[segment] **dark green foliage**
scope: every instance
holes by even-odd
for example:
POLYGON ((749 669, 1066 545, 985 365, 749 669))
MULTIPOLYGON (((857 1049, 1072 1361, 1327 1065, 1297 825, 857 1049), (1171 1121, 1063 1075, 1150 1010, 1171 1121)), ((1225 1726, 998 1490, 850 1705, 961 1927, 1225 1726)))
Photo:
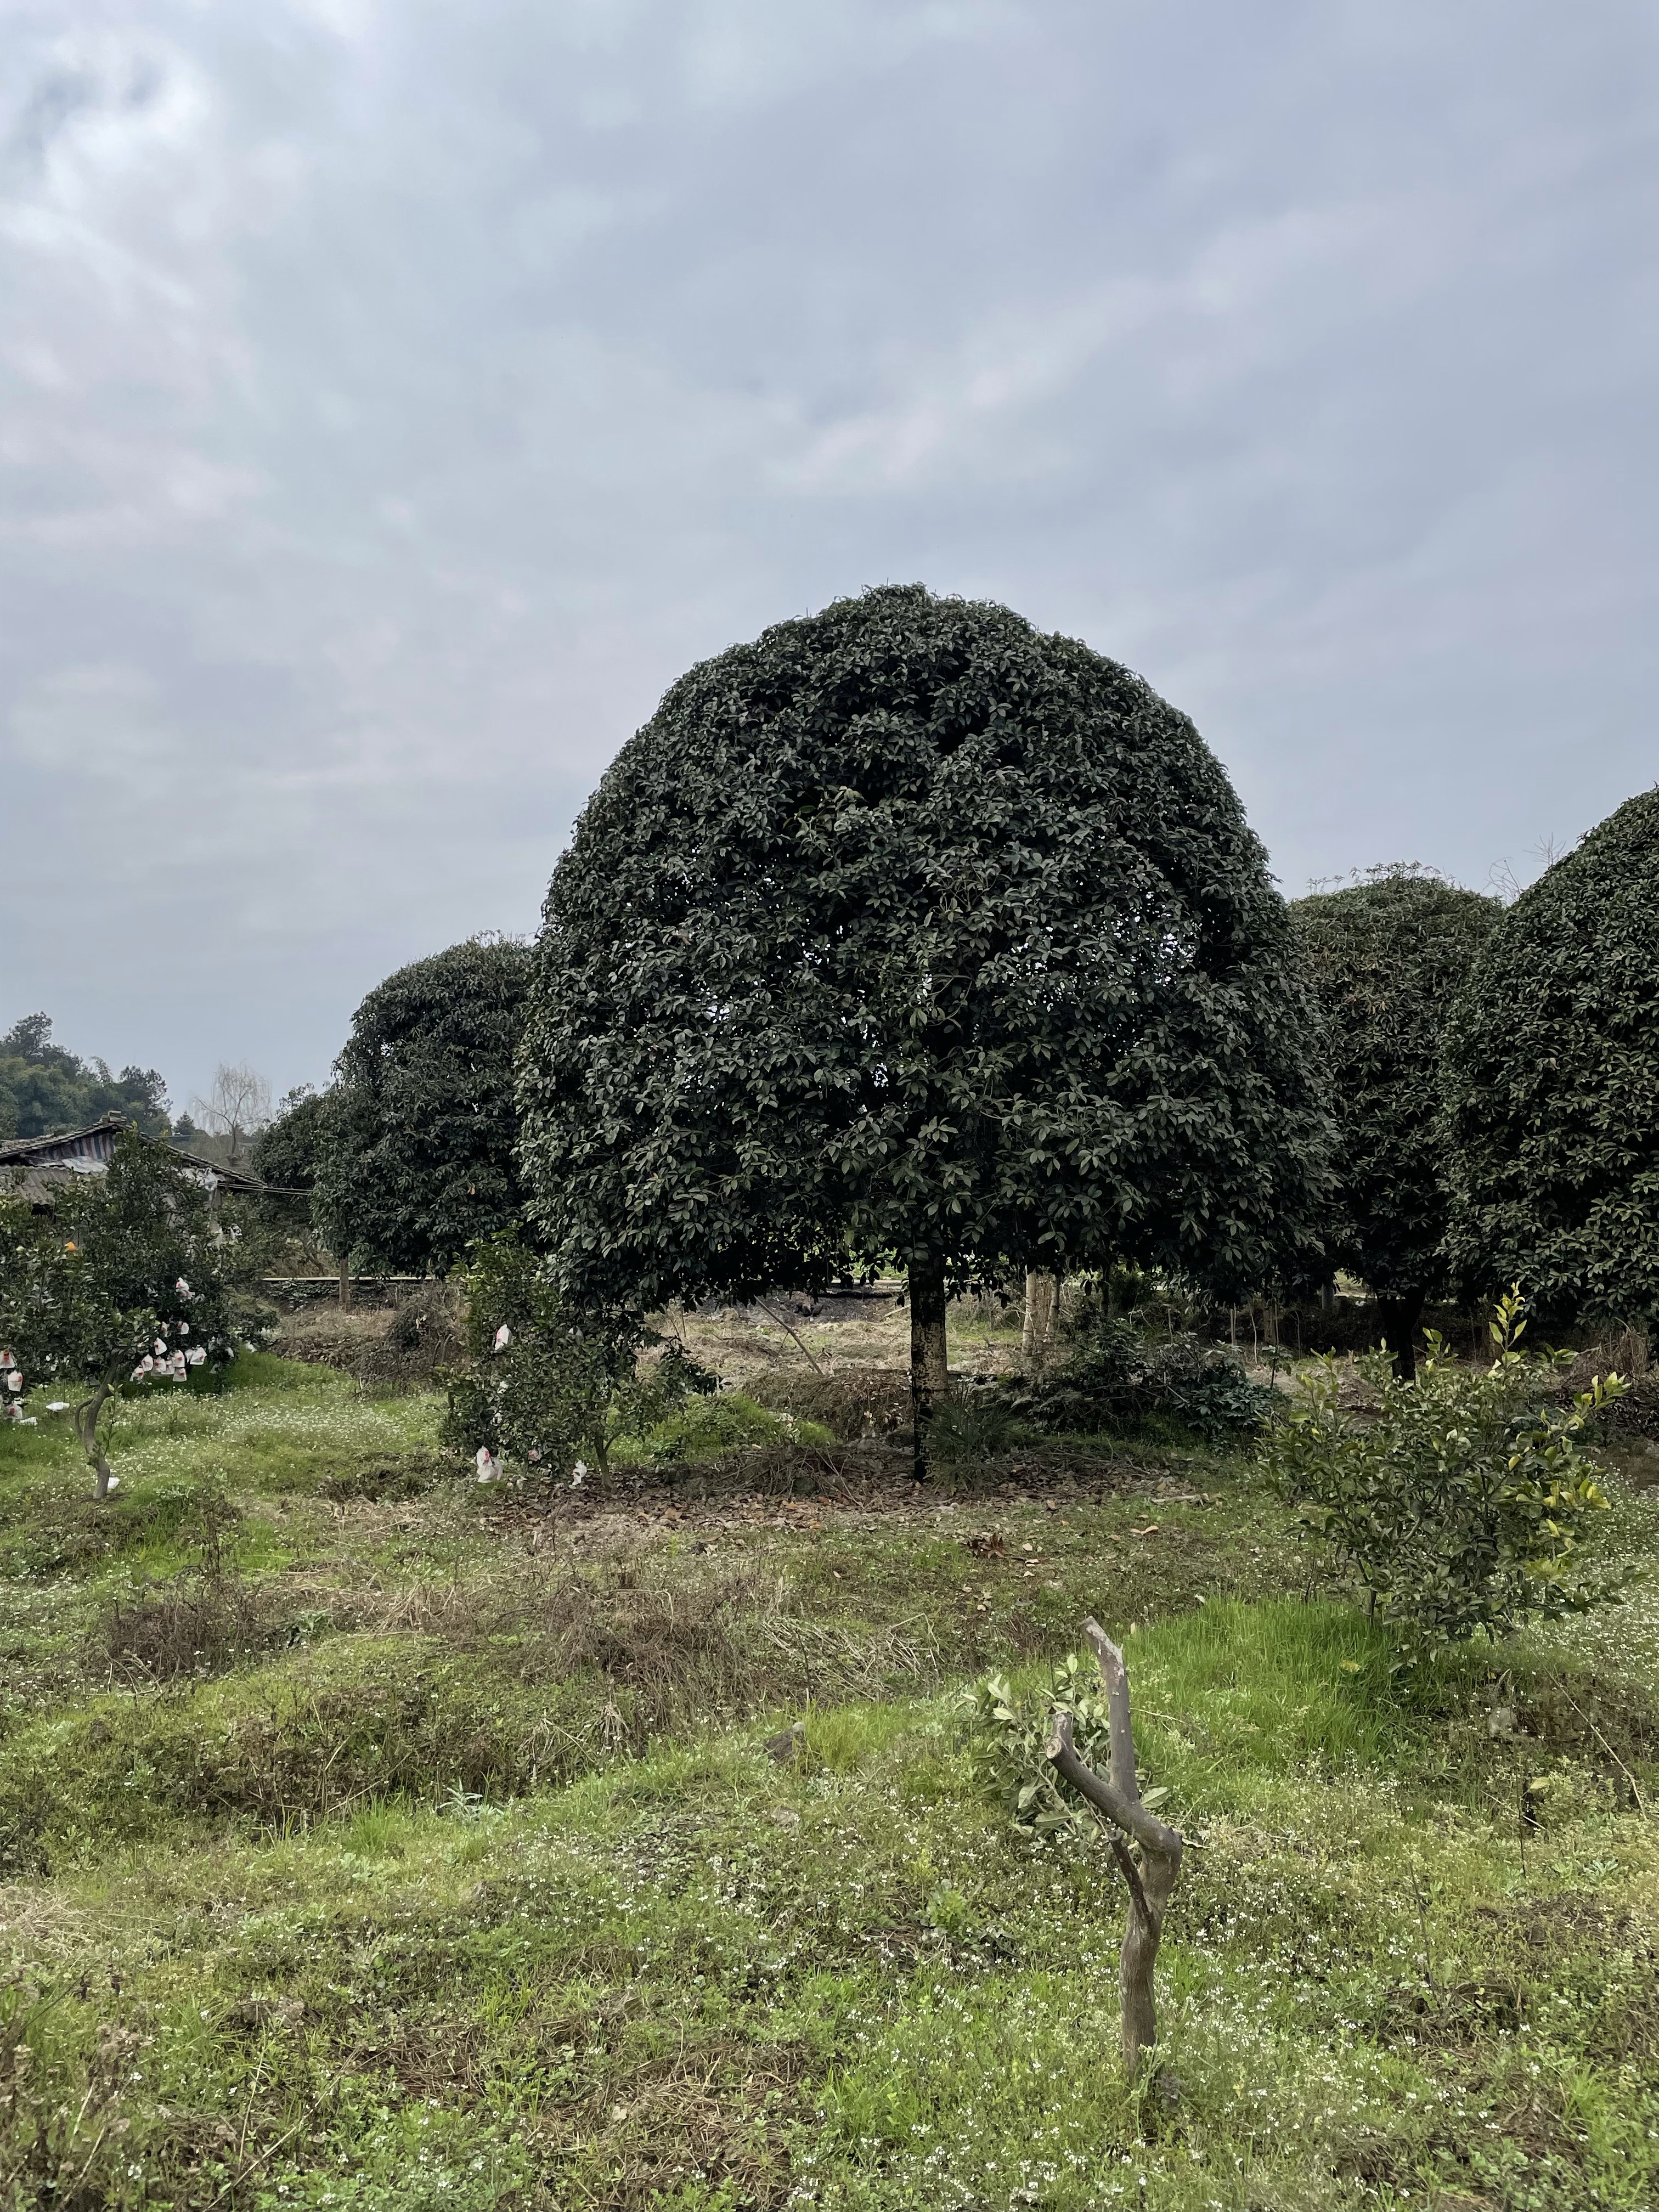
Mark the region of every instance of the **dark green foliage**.
POLYGON ((309 1206, 328 1135, 329 1097, 306 1085, 285 1096, 276 1117, 259 1132, 253 1143, 251 1158, 253 1174, 289 1202, 309 1206))
POLYGON ((633 1341, 599 1330, 574 1310, 550 1281, 541 1261, 515 1236, 505 1234, 480 1248, 465 1279, 466 1368, 451 1382, 443 1437, 451 1448, 471 1457, 482 1449, 553 1480, 568 1478, 581 1461, 605 1468, 610 1442, 621 1434, 641 1436, 684 1405, 689 1395, 713 1390, 715 1379, 673 1346, 647 1363, 637 1363, 633 1341))
POLYGON ((530 954, 515 942, 472 939, 399 970, 368 995, 354 1018, 352 1035, 337 1064, 337 1084, 325 1099, 296 1110, 306 1119, 289 1132, 295 1150, 311 1146, 314 1177, 313 1220, 324 1241, 357 1266, 418 1273, 445 1272, 476 1242, 517 1223, 523 1200, 514 1158, 514 1057, 522 1023, 530 954))
POLYGON ((1065 1363, 1054 1371, 1013 1385, 1011 1398, 1021 1418, 1038 1428, 1070 1434, 1133 1429, 1148 1421, 1174 1421, 1218 1448, 1258 1429, 1274 1401, 1271 1389, 1251 1382, 1237 1356, 1186 1331, 1166 1336, 1142 1334, 1128 1319, 1097 1315, 1075 1334, 1065 1363))
POLYGON ((1518 1346, 1526 1325, 1513 1292, 1500 1302, 1492 1328, 1498 1357, 1485 1373, 1451 1362, 1431 1332, 1428 1357, 1413 1383, 1403 1382, 1381 1356, 1359 1362, 1376 1400, 1373 1414, 1357 1421, 1340 1407, 1339 1365, 1328 1358, 1298 1379, 1297 1400, 1267 1441, 1265 1462, 1340 1574, 1354 1577, 1379 1600, 1385 1617, 1445 1640, 1505 1633, 1530 1616, 1555 1618, 1610 1597, 1613 1586, 1585 1572, 1576 1548, 1587 1524, 1607 1504, 1595 1480, 1601 1470, 1582 1448, 1589 1424, 1621 1390, 1618 1378, 1600 1379, 1569 1407, 1550 1402, 1552 1382, 1571 1353, 1528 1357, 1518 1346))
POLYGON ((1516 1279, 1552 1317, 1659 1322, 1659 788, 1627 801, 1509 908, 1482 952, 1446 1036, 1444 1072, 1451 1200, 1448 1250, 1459 1279, 1473 1291, 1491 1292, 1516 1279))
MULTIPOLYGON (((236 1314, 204 1193, 167 1148, 129 1128, 121 1133, 107 1173, 70 1179, 47 1213, 39 1213, 0 1191, 0 1340, 13 1353, 28 1386, 52 1384, 80 1400, 76 1425, 103 1497, 110 1481, 98 1424, 122 1386, 139 1386, 141 1363, 198 1349, 212 1362, 231 1358, 236 1314)), ((169 1378, 143 1387, 173 1388, 169 1378)))
POLYGON ((128 1066, 117 1076, 101 1058, 88 1062, 51 1042, 52 1021, 43 1012, 23 1017, 0 1040, 0 1136, 32 1137, 86 1127, 109 1115, 119 1115, 150 1136, 165 1134, 168 1127, 167 1088, 159 1073, 128 1066))
POLYGON ((1390 867, 1350 888, 1301 899, 1291 910, 1322 1014, 1328 1101, 1339 1128, 1340 1218, 1329 1257, 1360 1276, 1385 1305, 1384 1321, 1411 1330, 1444 1275, 1443 1144, 1437 1124, 1439 1048, 1450 1008, 1502 911, 1498 900, 1453 886, 1413 867, 1390 867))
POLYGON ((672 1297, 820 1283, 896 1253, 962 1279, 1138 1255, 1241 1284, 1292 1263, 1313 1239, 1322 1205, 1324 1127, 1303 1057, 1307 1015, 1285 913, 1226 775, 1190 724, 1127 670, 994 605, 937 599, 912 586, 882 589, 775 629, 690 672, 608 771, 550 884, 538 951, 520 1088, 534 1206, 563 1289, 580 1304, 647 1313, 672 1297))

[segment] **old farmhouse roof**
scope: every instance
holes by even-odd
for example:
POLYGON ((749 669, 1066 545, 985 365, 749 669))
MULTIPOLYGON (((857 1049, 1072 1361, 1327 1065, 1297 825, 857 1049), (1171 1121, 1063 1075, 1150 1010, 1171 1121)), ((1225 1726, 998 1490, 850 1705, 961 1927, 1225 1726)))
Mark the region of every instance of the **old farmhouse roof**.
MULTIPOLYGON (((0 1139, 0 1188, 34 1206, 51 1205, 53 1194, 76 1175, 105 1173, 125 1123, 119 1116, 111 1115, 82 1130, 27 1139, 0 1139)), ((262 1188, 258 1179, 237 1169, 174 1147, 174 1158, 211 1191, 225 1190, 238 1194, 253 1193, 262 1188)))

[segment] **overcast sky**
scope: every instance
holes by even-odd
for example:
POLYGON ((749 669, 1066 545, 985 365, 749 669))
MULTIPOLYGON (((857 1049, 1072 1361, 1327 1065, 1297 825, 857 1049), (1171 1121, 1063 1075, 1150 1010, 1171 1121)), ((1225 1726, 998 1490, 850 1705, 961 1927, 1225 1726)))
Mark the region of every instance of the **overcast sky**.
POLYGON ((1519 876, 1656 777, 1659 18, 1646 0, 1 0, 0 365, 0 1027, 39 1006, 74 1048, 161 1067, 181 1106, 222 1060, 251 1059, 278 1087, 325 1079, 358 999, 390 969, 484 927, 527 933, 574 816, 606 763, 685 665, 776 620, 887 579, 998 599, 1131 665, 1194 717, 1234 777, 1285 890, 1380 860, 1422 859, 1478 887, 1505 858, 1519 876))

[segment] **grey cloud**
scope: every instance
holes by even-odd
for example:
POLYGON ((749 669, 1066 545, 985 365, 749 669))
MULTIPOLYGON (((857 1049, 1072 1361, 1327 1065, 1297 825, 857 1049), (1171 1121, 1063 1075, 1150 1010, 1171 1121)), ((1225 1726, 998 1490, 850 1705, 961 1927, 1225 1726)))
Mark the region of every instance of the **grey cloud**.
POLYGON ((991 0, 238 0, 206 10, 178 0, 0 4, 10 65, 0 122, 0 1019, 42 1003, 80 1048, 163 1065, 181 1099, 223 1058, 252 1058, 280 1085, 323 1074, 357 997, 389 967, 483 926, 527 929, 572 817, 606 761, 682 666, 772 620, 886 577, 994 595, 1130 661, 1193 714, 1232 769, 1286 885, 1385 857, 1422 856, 1480 883, 1494 860, 1575 833, 1659 773, 1653 739, 1656 33, 1647 9, 1498 6, 993 4, 991 0))

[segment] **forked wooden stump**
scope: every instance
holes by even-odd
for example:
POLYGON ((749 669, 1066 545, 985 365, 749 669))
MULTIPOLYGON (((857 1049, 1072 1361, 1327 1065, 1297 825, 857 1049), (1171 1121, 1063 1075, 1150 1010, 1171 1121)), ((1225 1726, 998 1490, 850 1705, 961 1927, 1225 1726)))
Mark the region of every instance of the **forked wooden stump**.
POLYGON ((1160 1821, 1141 1802, 1133 1747, 1129 1686, 1123 1654, 1091 1616, 1083 1626, 1102 1674, 1108 1704, 1109 1774, 1102 1777, 1076 1751, 1070 1713, 1056 1711, 1045 1751, 1058 1772, 1085 1799, 1101 1820, 1129 1892, 1129 1908, 1121 1953, 1121 2033, 1124 2063, 1132 2079, 1139 2074, 1142 2056, 1157 2040, 1153 1976, 1164 1916, 1178 1878, 1185 1841, 1180 1831, 1160 1821))

